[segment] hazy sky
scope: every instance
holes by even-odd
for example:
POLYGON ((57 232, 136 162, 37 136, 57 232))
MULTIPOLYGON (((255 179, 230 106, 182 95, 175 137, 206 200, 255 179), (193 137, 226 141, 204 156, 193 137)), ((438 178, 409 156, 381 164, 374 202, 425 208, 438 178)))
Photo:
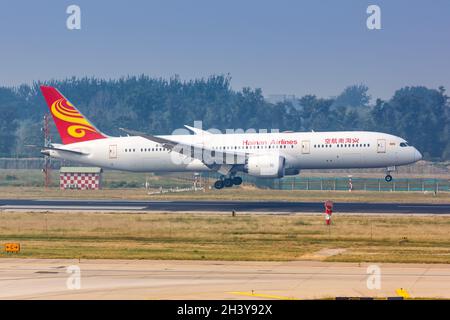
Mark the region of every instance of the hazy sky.
POLYGON ((96 1, 72 0, 10 1, 0 0, 0 85, 8 86, 36 80, 59 79, 71 76, 94 76, 110 78, 144 73, 156 77, 168 77, 178 74, 183 80, 215 74, 231 74, 233 88, 240 89, 244 86, 261 87, 265 95, 282 93, 300 95, 311 93, 326 97, 336 95, 348 84, 366 83, 374 97, 389 98, 397 88, 408 85, 444 86, 450 90, 450 0, 421 1, 405 0, 374 1, 356 0, 312 0, 308 1, 220 0, 96 1), (81 6, 81 30, 70 31, 66 27, 66 9, 71 3, 81 6), (381 8, 382 30, 368 30, 366 26, 368 4, 378 4, 381 8))

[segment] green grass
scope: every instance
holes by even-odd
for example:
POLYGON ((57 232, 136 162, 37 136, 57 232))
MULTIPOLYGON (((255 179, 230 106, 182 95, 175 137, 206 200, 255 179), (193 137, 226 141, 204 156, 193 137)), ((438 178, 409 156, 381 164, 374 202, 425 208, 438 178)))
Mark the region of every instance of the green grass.
POLYGON ((376 192, 356 191, 352 192, 344 191, 316 191, 259 189, 251 187, 238 187, 220 190, 209 189, 205 191, 172 193, 149 195, 145 189, 115 189, 93 190, 86 191, 80 190, 60 190, 57 188, 51 188, 47 189, 38 187, 0 187, 0 198, 5 199, 114 199, 137 200, 214 200, 232 201, 235 200, 258 201, 286 201, 323 202, 326 200, 331 200, 335 202, 387 202, 410 203, 450 203, 450 192, 442 192, 435 195, 433 193, 411 192, 376 192))
MULTIPOLYGON (((352 216, 336 216, 330 230, 325 224, 322 216, 283 216, 261 215, 243 216, 196 214, 154 214, 148 215, 129 213, 44 213, 2 212, 0 216, 0 243, 17 242, 21 243, 22 251, 16 256, 28 258, 78 258, 137 259, 242 260, 274 261, 311 260, 362 262, 450 263, 450 226, 448 217, 422 216, 418 217, 352 216), (318 257, 314 254, 321 249, 346 249, 343 253, 333 256, 318 257)), ((12 255, 1 252, 0 257, 10 257, 12 255)))

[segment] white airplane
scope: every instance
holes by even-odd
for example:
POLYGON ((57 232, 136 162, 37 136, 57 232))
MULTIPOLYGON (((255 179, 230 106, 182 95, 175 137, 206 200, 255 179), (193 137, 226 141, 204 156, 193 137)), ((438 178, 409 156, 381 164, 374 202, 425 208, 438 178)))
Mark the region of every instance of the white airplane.
POLYGON ((359 131, 315 132, 253 133, 235 134, 216 134, 196 128, 184 126, 194 134, 156 136, 125 129, 129 136, 119 137, 110 137, 99 131, 55 88, 41 85, 41 90, 48 105, 63 143, 53 145, 43 148, 42 153, 52 157, 110 169, 137 172, 197 172, 214 171, 221 174, 221 178, 213 185, 217 189, 242 184, 242 178, 236 175, 243 172, 252 176, 267 178, 279 178, 290 175, 297 175, 303 169, 372 168, 386 168, 385 181, 392 181, 390 173, 397 166, 410 164, 422 159, 421 153, 402 138, 384 133, 359 131))

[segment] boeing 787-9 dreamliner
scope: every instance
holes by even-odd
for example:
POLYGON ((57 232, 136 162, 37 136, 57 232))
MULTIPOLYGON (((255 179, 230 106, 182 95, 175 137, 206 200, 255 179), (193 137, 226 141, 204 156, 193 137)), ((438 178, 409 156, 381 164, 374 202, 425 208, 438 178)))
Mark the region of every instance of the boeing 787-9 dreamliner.
POLYGON ((243 183, 239 173, 246 173, 251 176, 267 178, 281 178, 288 175, 297 175, 303 169, 374 168, 386 168, 385 181, 392 181, 390 173, 397 166, 410 164, 422 159, 421 153, 401 137, 383 133, 362 131, 306 132, 216 134, 196 128, 185 126, 194 134, 178 135, 153 135, 126 129, 122 129, 128 135, 120 137, 111 137, 101 132, 85 117, 55 88, 41 85, 41 90, 50 110, 61 138, 62 144, 52 144, 43 148, 42 153, 52 157, 110 169, 137 172, 199 172, 210 171, 219 173, 221 178, 214 183, 216 190, 243 183))

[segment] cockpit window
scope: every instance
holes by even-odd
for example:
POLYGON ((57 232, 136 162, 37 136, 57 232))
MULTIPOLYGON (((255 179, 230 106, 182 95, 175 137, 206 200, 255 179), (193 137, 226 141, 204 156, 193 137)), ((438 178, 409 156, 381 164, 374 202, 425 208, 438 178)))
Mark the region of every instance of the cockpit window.
POLYGON ((405 147, 409 146, 407 142, 401 142, 400 145, 400 147, 405 147))

